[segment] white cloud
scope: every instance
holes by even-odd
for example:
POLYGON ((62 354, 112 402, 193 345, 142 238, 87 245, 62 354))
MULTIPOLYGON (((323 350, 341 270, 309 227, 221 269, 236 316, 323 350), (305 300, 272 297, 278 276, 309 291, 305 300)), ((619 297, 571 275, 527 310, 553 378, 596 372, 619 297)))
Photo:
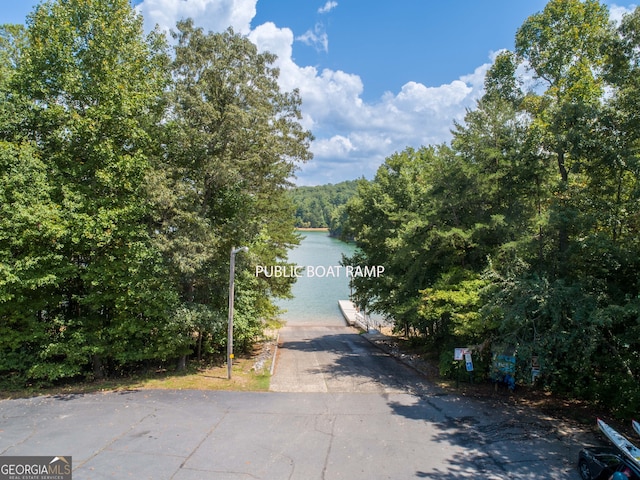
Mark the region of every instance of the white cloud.
POLYGON ((314 145, 314 149, 317 154, 329 159, 336 158, 336 159, 345 158, 356 149, 349 138, 340 135, 336 135, 330 138, 319 139, 314 145))
MULTIPOLYGON (((461 121, 465 114, 465 108, 473 106, 482 93, 484 76, 491 63, 482 65, 468 75, 439 86, 428 86, 415 82, 408 82, 397 92, 387 92, 376 102, 365 102, 362 97, 364 86, 362 80, 358 75, 342 71, 297 65, 292 58, 294 36, 291 29, 279 27, 269 21, 250 30, 250 23, 255 13, 257 0, 145 0, 140 9, 148 26, 157 23, 166 28, 173 26, 179 18, 190 16, 206 30, 223 31, 230 25, 238 32, 246 33, 249 39, 258 46, 259 51, 268 51, 277 55, 276 65, 280 70, 279 84, 286 92, 297 88, 302 98, 303 127, 311 130, 316 138, 311 147, 315 158, 304 165, 298 175, 298 185, 333 183, 363 176, 370 178, 389 155, 409 147, 443 143, 450 139, 453 120, 461 121)), ((329 2, 323 8, 336 7, 329 2)))
POLYGON ((326 2, 324 6, 318 9, 318 13, 322 14, 327 13, 332 10, 339 5, 338 4, 335 0, 334 2, 330 0, 326 2))
POLYGON ((610 16, 611 20, 612 20, 617 24, 619 24, 625 14, 633 12, 637 7, 635 4, 631 4, 629 7, 619 6, 613 3, 609 8, 610 16))
POLYGON ((296 37, 296 41, 297 40, 301 41, 307 45, 315 47, 319 51, 328 52, 328 36, 322 24, 318 23, 314 26, 314 30, 307 30, 303 35, 296 37))
POLYGON ((418 147, 425 145, 442 143, 450 139, 453 120, 462 121, 466 112, 465 108, 473 106, 483 91, 484 75, 491 63, 479 67, 471 74, 449 83, 436 87, 428 87, 416 82, 407 82, 398 93, 387 92, 375 105, 361 101, 362 85, 359 77, 341 72, 324 71, 306 84, 306 89, 301 89, 303 101, 303 113, 313 118, 313 130, 317 139, 311 147, 315 157, 312 163, 326 165, 325 171, 306 165, 300 175, 300 183, 334 183, 338 171, 347 176, 342 179, 350 179, 363 176, 371 179, 386 157, 409 146, 418 147))
POLYGON ((223 31, 231 26, 237 33, 247 34, 250 30, 250 23, 256 13, 256 0, 145 0, 135 8, 143 15, 146 29, 151 30, 157 24, 162 30, 167 31, 174 28, 177 21, 182 19, 193 18, 197 26, 201 27, 206 31, 223 31))
POLYGON ((268 51, 277 55, 280 66, 284 64, 291 63, 293 38, 293 32, 287 28, 280 28, 270 21, 255 28, 249 35, 249 39, 258 46, 259 50, 263 51, 268 51))

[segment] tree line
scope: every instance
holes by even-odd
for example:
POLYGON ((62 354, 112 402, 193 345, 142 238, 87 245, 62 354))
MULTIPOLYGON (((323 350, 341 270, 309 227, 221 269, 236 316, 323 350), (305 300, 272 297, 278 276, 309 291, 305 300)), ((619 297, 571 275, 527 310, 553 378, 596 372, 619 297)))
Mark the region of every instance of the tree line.
POLYGON ((37 6, 24 25, 5 25, 0 28, 0 348, 0 375, 4 385, 46 384, 65 379, 88 379, 127 373, 139 369, 214 355, 225 348, 230 250, 245 245, 250 252, 237 254, 235 345, 245 349, 262 334, 264 322, 278 313, 270 299, 289 295, 290 279, 258 278, 251 274, 253 264, 286 264, 287 250, 297 243, 291 202, 286 193, 298 164, 310 159, 311 134, 301 127, 299 92, 281 92, 273 55, 259 52, 248 39, 232 31, 208 34, 187 19, 177 24, 170 40, 158 31, 144 35, 141 18, 126 0, 52 0, 37 6))
POLYGON ((358 180, 351 180, 338 183, 315 186, 302 186, 291 189, 290 196, 295 208, 295 225, 299 228, 328 228, 331 235, 337 237, 341 236, 345 219, 345 206, 348 200, 356 194, 358 180))
POLYGON ((595 0, 550 0, 544 10, 528 18, 516 32, 514 50, 500 53, 485 77, 485 93, 461 123, 454 124, 450 143, 405 150, 388 157, 371 182, 360 181, 357 194, 347 205, 347 231, 354 235, 360 248, 345 264, 385 265, 384 278, 356 278, 357 301, 396 320, 396 327, 439 356, 442 374, 454 372, 454 347, 471 347, 477 371, 490 375, 493 354, 517 356, 516 379, 530 384, 532 361, 540 365, 539 385, 552 391, 609 406, 622 417, 637 414, 640 398, 640 9, 626 15, 619 25, 612 24, 607 7, 595 0))

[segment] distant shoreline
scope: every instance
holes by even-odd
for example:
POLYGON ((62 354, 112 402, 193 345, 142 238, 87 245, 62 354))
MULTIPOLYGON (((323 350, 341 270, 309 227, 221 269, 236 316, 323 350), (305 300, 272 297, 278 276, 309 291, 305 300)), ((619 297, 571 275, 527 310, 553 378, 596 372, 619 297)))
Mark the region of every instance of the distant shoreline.
POLYGON ((324 231, 328 232, 329 230, 329 228, 325 227, 314 228, 308 227, 296 227, 295 229, 298 231, 324 231))

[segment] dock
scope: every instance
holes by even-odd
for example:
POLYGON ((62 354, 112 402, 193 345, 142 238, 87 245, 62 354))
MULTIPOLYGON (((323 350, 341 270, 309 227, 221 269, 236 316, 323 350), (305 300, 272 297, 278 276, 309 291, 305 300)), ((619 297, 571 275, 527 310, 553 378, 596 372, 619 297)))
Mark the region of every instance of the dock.
POLYGON ((361 329, 366 332, 369 331, 369 327, 368 323, 363 315, 358 310, 354 304, 349 300, 339 300, 338 304, 343 316, 345 319, 348 325, 356 327, 361 329))

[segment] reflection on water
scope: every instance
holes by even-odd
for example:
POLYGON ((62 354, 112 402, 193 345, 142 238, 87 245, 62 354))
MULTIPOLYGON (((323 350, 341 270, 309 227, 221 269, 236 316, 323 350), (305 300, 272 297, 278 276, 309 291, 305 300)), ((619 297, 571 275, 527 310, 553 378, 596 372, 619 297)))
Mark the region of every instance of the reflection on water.
POLYGON ((301 232, 304 237, 300 245, 290 252, 289 259, 298 265, 311 268, 319 274, 311 276, 304 275, 298 278, 292 289, 294 299, 278 301, 278 305, 287 311, 280 317, 288 324, 299 323, 344 324, 343 318, 338 306, 338 300, 349 299, 349 280, 346 276, 344 268, 338 268, 343 254, 350 256, 354 253, 356 246, 330 237, 326 231, 301 232))

